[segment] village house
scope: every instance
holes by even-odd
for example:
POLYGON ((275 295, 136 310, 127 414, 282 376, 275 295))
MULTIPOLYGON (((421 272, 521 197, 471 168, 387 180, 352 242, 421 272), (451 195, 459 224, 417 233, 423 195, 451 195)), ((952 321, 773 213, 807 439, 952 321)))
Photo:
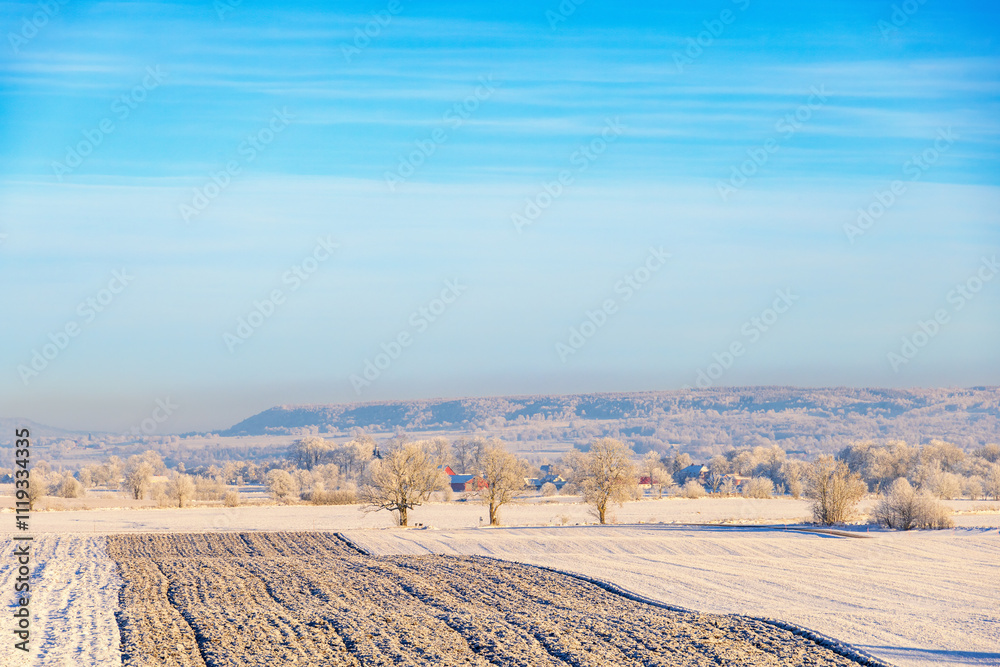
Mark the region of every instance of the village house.
POLYGON ((709 468, 704 465, 694 464, 681 469, 676 474, 677 482, 682 485, 687 481, 693 479, 704 485, 708 483, 709 468))
POLYGON ((452 474, 450 477, 450 485, 453 492, 475 492, 488 487, 487 481, 480 476, 476 475, 458 475, 452 474))

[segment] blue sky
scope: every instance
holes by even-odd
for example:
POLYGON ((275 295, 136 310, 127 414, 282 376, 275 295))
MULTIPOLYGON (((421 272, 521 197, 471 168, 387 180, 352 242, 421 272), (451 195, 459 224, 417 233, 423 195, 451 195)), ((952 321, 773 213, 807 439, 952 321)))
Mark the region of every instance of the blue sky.
POLYGON ((840 2, 818 6, 751 0, 692 3, 680 9, 657 3, 513 3, 469 8, 465 3, 405 2, 275 4, 244 1, 235 5, 220 2, 124 3, 2 3, 0 58, 0 403, 3 413, 65 427, 128 430, 168 397, 179 406, 157 432, 221 428, 271 405, 444 396, 674 389, 689 385, 915 386, 996 384, 1000 367, 1000 277, 991 274, 1000 239, 1000 66, 996 6, 983 2, 840 2), (260 323, 245 340, 237 329, 257 308, 260 323), (650 247, 671 257, 651 272, 650 247), (779 289, 795 297, 771 313, 779 289), (439 301, 448 280, 462 288, 439 301), (875 215, 859 227, 859 208, 875 215))

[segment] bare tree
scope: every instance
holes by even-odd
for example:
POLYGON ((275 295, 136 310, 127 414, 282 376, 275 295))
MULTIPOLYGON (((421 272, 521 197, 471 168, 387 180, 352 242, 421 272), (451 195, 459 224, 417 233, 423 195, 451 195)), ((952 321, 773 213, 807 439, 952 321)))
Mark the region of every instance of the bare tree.
POLYGON ((452 460, 453 455, 451 443, 445 438, 441 437, 436 437, 431 440, 427 446, 430 453, 433 457, 437 467, 442 467, 448 465, 452 460))
POLYGON ((985 477, 983 486, 985 495, 990 496, 995 500, 1000 500, 1000 463, 992 463, 985 477))
POLYGON ((375 439, 369 435, 365 434, 359 434, 352 439, 347 446, 352 450, 348 458, 348 466, 347 475, 353 479, 362 473, 365 465, 373 459, 374 452, 377 447, 375 439))
POLYGON ((81 468, 78 473, 78 478, 83 488, 86 489, 92 488, 94 485, 93 473, 96 468, 94 465, 89 465, 81 468))
POLYGON ((713 492, 718 492, 724 481, 726 475, 730 473, 731 466, 730 461, 720 454, 711 459, 708 465, 709 472, 707 479, 710 487, 713 492))
POLYGON ((152 450, 147 450, 141 455, 143 460, 144 460, 150 464, 152 471, 152 475, 163 475, 166 473, 167 469, 162 457, 159 452, 152 450))
POLYGON ((489 507, 490 525, 499 525, 499 511, 502 506, 513 500, 515 493, 523 488, 527 465, 508 451, 500 439, 491 439, 483 449, 480 457, 481 473, 487 485, 478 491, 482 502, 489 507))
POLYGON ((446 476, 443 471, 437 468, 436 461, 426 442, 403 443, 391 449, 380 459, 373 461, 369 467, 365 481, 358 494, 359 498, 366 506, 366 511, 388 510, 396 513, 399 526, 408 526, 408 511, 426 501, 433 492, 445 488, 446 476))
POLYGON ((36 502, 40 500, 43 496, 49 494, 49 488, 50 484, 44 471, 40 471, 32 470, 28 482, 27 489, 18 489, 17 494, 18 500, 27 500, 29 504, 29 510, 34 509, 36 502), (24 492, 23 496, 20 494, 24 492))
POLYGON ((682 470, 692 465, 693 461, 690 455, 686 453, 679 453, 671 459, 671 473, 675 480, 679 482, 684 482, 678 479, 677 474, 682 470))
POLYGON ((813 501, 812 509, 814 520, 818 523, 829 525, 846 521, 851 517, 857 504, 867 491, 867 487, 859 474, 851 472, 844 461, 835 461, 831 456, 823 456, 815 461, 810 472, 808 495, 813 501))
POLYGON ((788 492, 793 498, 799 499, 805 491, 805 480, 808 474, 808 465, 800 461, 785 461, 782 465, 780 471, 780 476, 788 492))
POLYGON ((117 487, 121 481, 123 465, 121 459, 117 456, 112 455, 94 471, 94 481, 95 485, 109 487, 117 487))
POLYGON ((460 474, 473 474, 469 471, 475 471, 479 466, 480 454, 484 446, 484 441, 481 437, 471 438, 462 437, 458 439, 453 443, 452 448, 456 472, 460 474))
POLYGON ((195 483, 189 475, 177 474, 168 482, 166 492, 169 498, 176 501, 179 508, 185 506, 195 494, 195 483))
POLYGON ((989 443, 978 449, 973 451, 973 455, 991 463, 995 463, 1000 462, 1000 445, 993 443, 989 443))
POLYGON ((142 499, 145 495, 149 487, 150 479, 154 473, 154 469, 153 464, 144 456, 134 455, 129 457, 125 463, 123 471, 124 477, 124 488, 137 500, 142 499))
POLYGON ((641 475, 649 478, 651 490, 655 490, 658 498, 662 496, 663 485, 671 480, 671 475, 666 469, 659 454, 655 451, 650 451, 641 461, 639 469, 641 475))
POLYGON ((634 497, 637 484, 637 469, 632 460, 633 451, 619 440, 608 438, 601 438, 592 443, 589 451, 581 456, 571 457, 567 463, 574 467, 574 479, 582 488, 585 502, 594 506, 593 512, 601 524, 605 524, 609 505, 620 504, 634 497))
POLYGON ((324 457, 333 449, 331 443, 322 438, 311 436, 299 440, 294 443, 290 449, 290 453, 295 463, 306 470, 310 470, 321 462, 324 457))

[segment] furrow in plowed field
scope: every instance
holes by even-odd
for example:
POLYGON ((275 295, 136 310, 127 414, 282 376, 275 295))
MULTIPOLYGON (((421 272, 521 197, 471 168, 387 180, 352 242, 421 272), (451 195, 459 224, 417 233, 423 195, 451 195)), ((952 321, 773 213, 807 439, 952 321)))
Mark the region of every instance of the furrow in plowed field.
POLYGON ((394 665, 652 666, 663 665, 854 665, 852 661, 780 628, 741 618, 673 612, 623 598, 590 583, 532 567, 488 559, 430 556, 377 558, 363 555, 331 535, 310 533, 192 534, 188 535, 123 535, 108 538, 108 554, 119 562, 124 583, 120 621, 125 665, 266 665, 285 664, 345 666, 394 665))

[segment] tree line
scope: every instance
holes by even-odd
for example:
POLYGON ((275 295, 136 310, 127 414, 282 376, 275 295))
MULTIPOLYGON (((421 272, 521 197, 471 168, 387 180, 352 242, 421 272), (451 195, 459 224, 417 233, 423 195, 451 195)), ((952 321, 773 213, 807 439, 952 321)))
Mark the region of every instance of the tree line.
MULTIPOLYGON (((776 446, 733 449, 707 460, 703 473, 692 476, 693 459, 686 453, 648 451, 641 457, 621 439, 597 438, 583 449, 573 449, 546 467, 549 474, 565 482, 561 493, 582 496, 598 522, 605 523, 613 506, 642 497, 639 481, 653 494, 694 498, 710 494, 766 498, 781 494, 812 499, 814 521, 827 524, 848 521, 861 498, 868 493, 880 495, 873 517, 887 527, 940 527, 948 524, 947 511, 938 501, 956 497, 1000 499, 1000 445, 990 444, 967 453, 951 443, 936 440, 919 447, 901 441, 852 443, 833 456, 822 456, 811 462, 790 459, 785 451, 776 446)), ((412 441, 402 432, 380 442, 362 432, 347 441, 334 441, 308 435, 291 445, 284 457, 262 462, 234 461, 186 470, 182 462, 168 470, 161 456, 152 450, 123 459, 113 456, 101 463, 84 466, 74 472, 53 470, 48 463, 37 462, 33 471, 32 501, 43 495, 82 497, 88 488, 122 489, 135 499, 154 498, 181 508, 196 499, 238 505, 241 495, 230 487, 259 483, 278 501, 323 504, 361 503, 368 511, 391 511, 400 525, 407 525, 411 509, 431 500, 449 500, 452 494, 445 468, 476 476, 476 494, 488 509, 490 525, 500 524, 500 511, 525 491, 525 478, 542 476, 539 467, 518 456, 499 438, 465 437, 452 440, 437 438, 412 441)), ((545 496, 558 492, 551 482, 540 489, 545 496)))

